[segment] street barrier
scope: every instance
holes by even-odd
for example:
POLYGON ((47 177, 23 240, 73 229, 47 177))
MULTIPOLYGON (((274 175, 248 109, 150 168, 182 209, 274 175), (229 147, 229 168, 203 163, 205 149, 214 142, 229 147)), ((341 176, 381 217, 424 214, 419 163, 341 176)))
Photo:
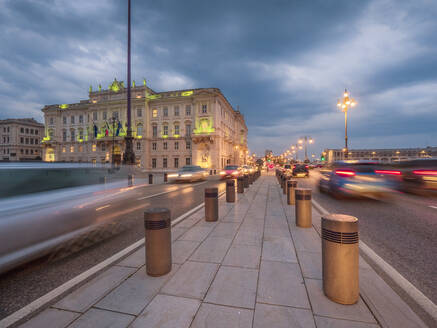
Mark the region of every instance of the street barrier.
POLYGON ((217 221, 218 219, 218 188, 205 188, 205 220, 208 221, 217 221))
POLYGON ((234 179, 231 179, 226 181, 226 201, 231 203, 235 202, 235 183, 234 179))
POLYGON ((164 173, 164 183, 168 182, 168 174, 166 173, 164 173))
POLYGON ((355 304, 359 298, 359 250, 358 219, 352 216, 339 214, 330 214, 322 217, 322 261, 323 289, 326 296, 333 301, 342 304, 355 304))
POLYGON ((152 184, 153 184, 153 175, 151 174, 150 173, 148 177, 149 182, 147 183, 152 184))
POLYGON ((304 228, 312 228, 312 213, 311 192, 311 188, 295 188, 295 208, 296 226, 304 228))
POLYGON ((147 274, 151 276, 159 276, 164 275, 171 271, 172 264, 171 243, 171 217, 170 210, 165 208, 154 208, 144 211, 145 237, 146 267, 147 274))
POLYGON ((249 178, 248 174, 244 174, 244 188, 248 188, 249 186, 249 178))
POLYGON ((244 193, 244 177, 240 176, 237 179, 237 193, 244 193))
POLYGON ((297 186, 297 181, 293 180, 288 180, 287 183, 287 204, 290 205, 295 205, 295 190, 297 186))
POLYGON ((128 176, 128 186, 132 186, 133 184, 133 176, 134 175, 130 174, 128 176))

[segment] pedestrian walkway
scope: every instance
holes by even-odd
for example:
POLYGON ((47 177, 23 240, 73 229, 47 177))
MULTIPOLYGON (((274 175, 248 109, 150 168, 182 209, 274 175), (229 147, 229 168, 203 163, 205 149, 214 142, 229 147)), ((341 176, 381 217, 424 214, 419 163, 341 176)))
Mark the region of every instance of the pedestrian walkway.
POLYGON ((162 328, 265 327, 273 328, 288 327, 335 327, 360 328, 383 327, 425 327, 419 318, 375 272, 364 260, 360 258, 360 273, 361 297, 356 305, 342 305, 332 302, 324 296, 322 289, 322 277, 320 227, 320 215, 313 209, 313 228, 305 229, 295 227, 294 206, 288 206, 274 176, 269 175, 260 177, 244 194, 238 194, 236 203, 226 203, 224 197, 219 200, 219 222, 205 222, 203 208, 172 228, 173 270, 163 277, 149 277, 145 272, 145 251, 142 247, 25 323, 21 327, 158 327, 162 328))

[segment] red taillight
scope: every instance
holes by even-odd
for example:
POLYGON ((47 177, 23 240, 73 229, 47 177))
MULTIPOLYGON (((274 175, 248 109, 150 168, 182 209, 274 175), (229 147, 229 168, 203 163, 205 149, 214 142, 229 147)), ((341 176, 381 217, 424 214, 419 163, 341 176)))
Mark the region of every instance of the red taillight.
POLYGON ((305 168, 308 168, 310 166, 306 165, 305 164, 305 168))
POLYGON ((437 175, 437 170, 417 170, 413 171, 413 174, 420 175, 437 175))
POLYGON ((336 175, 346 177, 351 177, 356 175, 355 171, 351 170, 336 170, 335 173, 336 175))
POLYGON ((401 172, 400 171, 390 170, 375 170, 375 173, 378 174, 396 175, 401 175, 401 172))

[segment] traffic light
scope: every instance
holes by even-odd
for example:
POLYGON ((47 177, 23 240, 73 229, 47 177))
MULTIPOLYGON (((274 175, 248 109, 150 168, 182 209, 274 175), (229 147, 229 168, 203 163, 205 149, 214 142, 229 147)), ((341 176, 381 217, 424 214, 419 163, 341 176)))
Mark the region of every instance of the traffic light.
POLYGON ((321 156, 321 161, 325 161, 325 157, 323 156, 321 156))

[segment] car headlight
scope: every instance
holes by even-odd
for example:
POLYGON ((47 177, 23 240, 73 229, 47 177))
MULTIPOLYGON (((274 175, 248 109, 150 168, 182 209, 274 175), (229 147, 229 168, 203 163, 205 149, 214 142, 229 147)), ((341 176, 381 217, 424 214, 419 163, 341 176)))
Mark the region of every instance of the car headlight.
POLYGON ((168 177, 176 177, 179 175, 177 174, 168 174, 168 177))
POLYGON ((227 173, 224 171, 220 171, 220 175, 225 175, 227 173))
POLYGON ((193 175, 191 174, 182 174, 181 177, 190 177, 193 175))

